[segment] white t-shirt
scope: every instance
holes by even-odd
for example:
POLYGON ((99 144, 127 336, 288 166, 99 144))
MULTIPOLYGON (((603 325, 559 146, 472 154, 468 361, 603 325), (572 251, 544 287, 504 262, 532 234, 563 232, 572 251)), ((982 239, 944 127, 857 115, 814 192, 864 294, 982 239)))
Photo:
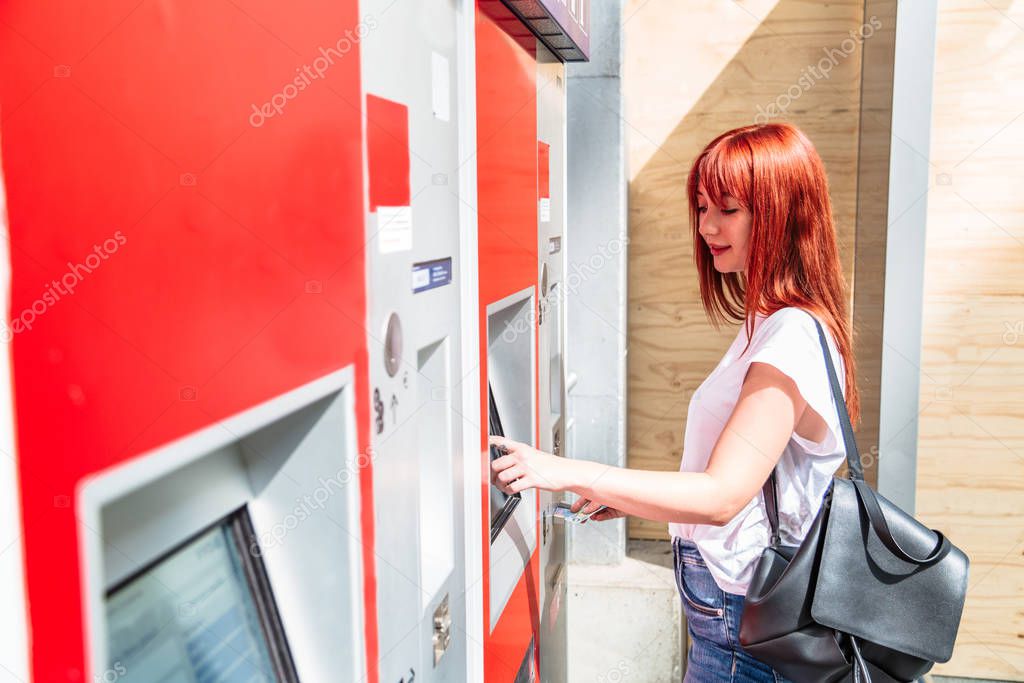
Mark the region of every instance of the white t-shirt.
MULTIPOLYGON (((836 471, 845 459, 845 449, 837 409, 832 397, 826 366, 814 320, 806 310, 788 306, 768 316, 757 314, 750 346, 741 358, 737 358, 747 343, 745 324, 741 324, 736 338, 718 365, 697 389, 690 401, 680 471, 705 472, 712 451, 737 402, 744 377, 751 362, 769 363, 793 379, 804 399, 828 424, 828 433, 819 444, 793 433, 777 464, 780 530, 783 545, 797 545, 804 538, 819 509, 824 494, 836 471)), ((725 526, 669 523, 669 534, 694 541, 719 587, 728 592, 744 595, 750 583, 756 563, 770 540, 770 530, 760 490, 737 515, 725 526)), ((845 393, 845 365, 827 325, 822 324, 841 388, 845 393)))

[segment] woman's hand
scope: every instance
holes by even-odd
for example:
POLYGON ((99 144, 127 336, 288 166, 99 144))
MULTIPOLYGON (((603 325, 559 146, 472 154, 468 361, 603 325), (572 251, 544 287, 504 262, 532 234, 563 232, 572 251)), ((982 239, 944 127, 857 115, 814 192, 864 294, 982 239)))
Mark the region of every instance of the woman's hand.
POLYGON ((583 514, 592 514, 587 521, 605 521, 626 516, 626 513, 614 508, 607 507, 599 512, 593 512, 600 508, 601 504, 585 498, 579 498, 571 505, 571 512, 577 512, 583 509, 583 514))
POLYGON ((506 454, 491 461, 491 480, 504 492, 510 495, 531 488, 553 491, 562 491, 574 485, 574 466, 576 462, 540 451, 528 445, 498 436, 491 436, 489 440, 490 445, 500 447, 506 454))

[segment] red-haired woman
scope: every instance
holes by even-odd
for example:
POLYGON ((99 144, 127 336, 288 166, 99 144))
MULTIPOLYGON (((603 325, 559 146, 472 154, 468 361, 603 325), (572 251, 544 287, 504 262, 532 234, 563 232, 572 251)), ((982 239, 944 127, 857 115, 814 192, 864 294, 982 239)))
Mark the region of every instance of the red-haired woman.
POLYGON ((809 139, 793 125, 773 123, 742 127, 717 136, 697 157, 689 174, 688 189, 695 258, 704 310, 715 326, 726 321, 745 321, 718 365, 695 391, 689 403, 680 472, 645 471, 557 457, 505 439, 491 438, 508 452, 493 461, 493 478, 508 494, 532 487, 579 494, 573 508, 587 512, 608 506, 591 518, 600 521, 628 515, 668 522, 673 542, 676 578, 691 636, 686 681, 782 681, 781 675, 743 650, 737 641, 744 596, 757 560, 770 539, 761 490, 774 468, 777 472, 782 543, 797 546, 819 510, 825 490, 846 454, 814 317, 822 323, 853 424, 860 416, 845 287, 840 265, 828 186, 823 164, 809 139))

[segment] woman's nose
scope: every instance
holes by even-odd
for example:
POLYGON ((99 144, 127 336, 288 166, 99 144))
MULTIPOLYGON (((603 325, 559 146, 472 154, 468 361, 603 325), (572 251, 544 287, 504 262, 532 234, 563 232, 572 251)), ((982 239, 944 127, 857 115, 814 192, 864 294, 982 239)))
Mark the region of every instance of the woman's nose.
POLYGON ((714 219, 712 219, 709 213, 706 213, 700 222, 698 232, 703 236, 713 235, 718 233, 718 229, 714 219))

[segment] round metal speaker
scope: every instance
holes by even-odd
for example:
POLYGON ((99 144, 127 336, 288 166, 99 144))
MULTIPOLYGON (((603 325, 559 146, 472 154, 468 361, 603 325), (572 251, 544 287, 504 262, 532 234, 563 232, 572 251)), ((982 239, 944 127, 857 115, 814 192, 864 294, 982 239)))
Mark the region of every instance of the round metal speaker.
POLYGON ((386 328, 384 343, 384 362, 386 371, 390 377, 394 377, 398 372, 401 362, 403 342, 402 337, 402 329, 400 319, 396 313, 392 313, 389 317, 386 328))

